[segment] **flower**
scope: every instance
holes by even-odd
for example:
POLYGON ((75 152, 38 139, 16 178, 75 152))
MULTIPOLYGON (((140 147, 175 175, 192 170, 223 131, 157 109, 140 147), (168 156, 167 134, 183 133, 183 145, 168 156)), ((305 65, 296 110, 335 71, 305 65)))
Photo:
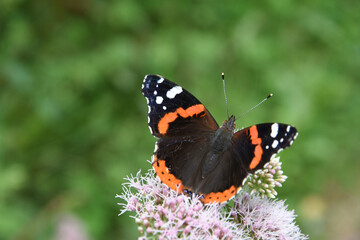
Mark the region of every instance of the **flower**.
POLYGON ((258 192, 261 197, 267 196, 274 199, 277 194, 275 190, 275 186, 281 187, 283 182, 287 179, 287 176, 283 175, 283 171, 281 170, 281 166, 280 157, 272 157, 269 162, 265 164, 263 168, 258 170, 253 174, 249 175, 244 184, 248 186, 252 190, 251 193, 258 192))
POLYGON ((232 230, 236 228, 237 223, 230 220, 230 214, 223 212, 221 206, 216 204, 204 206, 197 197, 191 198, 187 195, 179 194, 161 183, 159 179, 154 177, 154 170, 149 170, 143 177, 139 171, 135 177, 131 176, 125 179, 129 182, 124 184, 123 190, 123 194, 115 196, 124 199, 125 203, 119 203, 122 207, 120 215, 128 211, 137 213, 134 217, 140 233, 140 237, 155 237, 159 239, 176 239, 180 238, 193 239, 202 239, 214 236, 219 239, 228 239, 239 236, 232 230))
MULTIPOLYGON (((138 230, 140 234, 139 239, 258 239, 309 239, 300 230, 295 223, 295 216, 294 211, 288 211, 284 201, 273 200, 266 196, 267 194, 256 193, 250 194, 245 191, 241 191, 235 198, 233 207, 226 204, 213 204, 203 205, 200 201, 198 196, 190 196, 171 190, 156 177, 154 171, 151 169, 143 175, 139 172, 134 176, 127 177, 123 187, 122 194, 115 196, 123 200, 119 204, 121 207, 120 215, 126 212, 134 212, 133 217, 138 226, 138 230)), ((281 174, 272 174, 274 179, 281 178, 281 174)), ((270 171, 275 166, 268 166, 264 168, 270 171)))
POLYGON ((295 216, 294 210, 288 210, 284 200, 273 200, 267 197, 260 197, 259 193, 250 194, 243 190, 234 200, 234 207, 230 211, 235 222, 239 223, 246 233, 252 236, 253 239, 308 239, 308 237, 301 233, 300 228, 295 223, 295 216))

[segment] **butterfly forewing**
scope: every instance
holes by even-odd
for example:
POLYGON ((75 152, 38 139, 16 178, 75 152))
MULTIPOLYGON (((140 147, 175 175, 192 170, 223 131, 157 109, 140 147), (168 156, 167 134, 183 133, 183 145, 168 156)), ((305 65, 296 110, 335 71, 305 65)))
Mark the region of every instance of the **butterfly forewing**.
POLYGON ((148 122, 150 130, 154 136, 159 138, 164 137, 176 137, 194 135, 204 132, 216 130, 218 127, 217 123, 202 103, 187 91, 178 85, 158 75, 147 75, 144 79, 142 91, 148 102, 148 122))
POLYGON ((296 128, 290 125, 277 123, 264 123, 262 124, 254 125, 236 132, 233 137, 233 145, 235 150, 233 155, 241 160, 246 168, 251 173, 263 167, 270 160, 273 155, 278 153, 284 149, 289 147, 297 136, 297 132, 296 128))

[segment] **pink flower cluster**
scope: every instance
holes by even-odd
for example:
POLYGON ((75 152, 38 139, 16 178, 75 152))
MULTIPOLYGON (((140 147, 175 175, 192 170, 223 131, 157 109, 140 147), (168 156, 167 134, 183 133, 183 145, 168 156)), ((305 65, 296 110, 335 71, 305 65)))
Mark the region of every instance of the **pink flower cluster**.
POLYGON ((203 205, 197 197, 192 197, 172 191, 157 178, 153 170, 149 170, 145 175, 141 175, 140 170, 136 176, 131 176, 126 179, 127 181, 123 186, 123 193, 115 197, 122 198, 120 215, 126 212, 135 212, 134 218, 137 224, 140 235, 139 239, 147 239, 151 238, 160 239, 300 239, 300 240, 308 238, 301 233, 299 227, 295 225, 295 216, 293 211, 288 211, 283 201, 270 200, 268 197, 262 198, 257 194, 249 194, 243 191, 234 199, 234 207, 224 204, 215 204, 203 205))
POLYGON ((308 239, 308 237, 302 234, 299 228, 295 223, 295 216, 294 210, 287 210, 287 206, 285 205, 285 201, 277 201, 266 198, 259 197, 259 194, 249 194, 246 192, 242 192, 234 201, 234 207, 230 209, 231 214, 235 222, 239 223, 246 233, 254 237, 252 239, 308 239))
POLYGON ((151 170, 143 176, 139 173, 134 177, 128 177, 123 189, 123 194, 116 196, 126 201, 118 204, 122 206, 121 214, 128 211, 136 212, 135 220, 138 225, 138 230, 140 233, 140 239, 144 238, 155 237, 158 239, 177 239, 181 238, 190 239, 207 239, 211 237, 215 237, 215 239, 230 239, 240 237, 233 230, 236 226, 236 222, 230 221, 230 214, 225 214, 219 205, 203 205, 197 197, 191 198, 185 195, 176 193, 161 183, 158 179, 154 177, 154 172, 151 170))

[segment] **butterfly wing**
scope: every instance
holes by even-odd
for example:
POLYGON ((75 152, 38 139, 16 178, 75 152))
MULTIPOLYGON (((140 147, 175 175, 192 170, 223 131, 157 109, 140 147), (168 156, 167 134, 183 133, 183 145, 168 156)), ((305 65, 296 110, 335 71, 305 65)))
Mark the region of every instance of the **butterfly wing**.
POLYGON ((262 168, 266 163, 270 161, 271 157, 291 145, 298 134, 296 128, 290 125, 277 123, 266 123, 256 125, 240 130, 233 135, 232 141, 232 145, 228 150, 224 152, 216 169, 203 180, 202 187, 200 190, 204 196, 203 203, 218 202, 224 202, 234 197, 241 187, 245 178, 246 178, 249 173, 253 173, 257 170, 262 168))
POLYGON ((290 125, 277 123, 265 123, 261 124, 255 125, 241 130, 235 133, 233 137, 233 143, 234 149, 239 149, 237 158, 240 158, 245 165, 246 169, 251 173, 255 172, 256 170, 260 169, 268 162, 269 162, 272 156, 275 155, 284 149, 290 147, 298 134, 296 128, 290 125))
POLYGON ((213 133, 219 126, 204 105, 190 93, 178 85, 158 75, 146 75, 142 87, 142 92, 148 103, 148 122, 151 133, 159 139, 156 145, 153 157, 153 165, 157 174, 163 183, 176 190, 181 186, 191 186, 192 182, 200 175, 199 172, 204 154, 208 151, 209 142, 213 133))
POLYGON ((150 130, 154 136, 158 138, 176 136, 176 137, 194 135, 202 131, 214 130, 218 129, 218 125, 207 109, 205 108, 203 104, 190 93, 178 85, 158 75, 148 75, 145 76, 142 88, 142 92, 148 103, 148 122, 150 130))

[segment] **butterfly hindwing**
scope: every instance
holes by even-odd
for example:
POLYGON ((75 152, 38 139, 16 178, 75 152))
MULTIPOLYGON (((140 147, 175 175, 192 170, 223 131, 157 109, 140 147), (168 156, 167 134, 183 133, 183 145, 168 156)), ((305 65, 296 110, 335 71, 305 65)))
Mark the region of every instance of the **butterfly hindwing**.
POLYGON ((157 141, 156 146, 156 150, 153 157, 153 166, 161 181, 174 190, 180 187, 179 191, 182 191, 184 187, 189 190, 194 186, 196 186, 197 182, 201 181, 201 171, 202 161, 205 155, 209 150, 209 146, 210 136, 203 135, 198 137, 176 138, 162 138, 157 141), (180 182, 181 186, 178 186, 180 182))

